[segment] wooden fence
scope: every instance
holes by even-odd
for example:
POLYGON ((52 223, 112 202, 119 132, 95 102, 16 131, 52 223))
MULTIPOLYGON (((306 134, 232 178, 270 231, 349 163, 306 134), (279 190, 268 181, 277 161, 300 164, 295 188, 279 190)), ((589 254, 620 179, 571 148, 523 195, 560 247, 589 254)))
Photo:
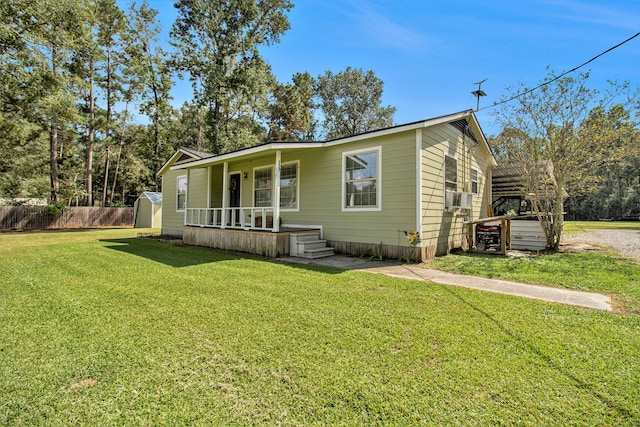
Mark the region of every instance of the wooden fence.
POLYGON ((0 206, 0 230, 4 231, 13 230, 58 229, 73 229, 111 227, 133 227, 134 217, 133 208, 74 207, 66 209, 58 216, 50 214, 47 206, 0 206))

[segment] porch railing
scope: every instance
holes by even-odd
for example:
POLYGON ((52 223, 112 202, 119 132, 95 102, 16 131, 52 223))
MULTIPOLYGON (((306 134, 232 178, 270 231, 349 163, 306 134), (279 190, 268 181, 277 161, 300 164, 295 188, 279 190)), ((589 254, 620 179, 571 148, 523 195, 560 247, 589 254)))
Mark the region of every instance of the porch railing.
POLYGON ((185 212, 185 219, 184 224, 188 226, 250 230, 274 231, 274 207, 236 207, 234 208, 187 208, 185 212), (225 218, 223 219, 223 212, 225 218))

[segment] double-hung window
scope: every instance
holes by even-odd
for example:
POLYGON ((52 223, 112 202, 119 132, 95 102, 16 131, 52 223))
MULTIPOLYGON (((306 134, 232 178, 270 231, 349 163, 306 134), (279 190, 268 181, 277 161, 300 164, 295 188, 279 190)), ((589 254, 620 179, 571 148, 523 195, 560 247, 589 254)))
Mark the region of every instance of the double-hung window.
POLYGON ((182 175, 177 177, 177 188, 176 211, 184 211, 186 207, 187 187, 187 175, 182 175))
POLYGON ((269 167, 257 169, 254 170, 254 207, 268 207, 272 206, 272 191, 273 187, 272 180, 272 168, 270 165, 269 167))
MULTIPOLYGON (((281 166, 280 181, 280 207, 284 210, 298 210, 299 181, 298 178, 299 168, 298 162, 284 164, 281 166)), ((273 175, 273 166, 258 168, 254 170, 254 207, 273 207, 273 192, 274 188, 273 175)))
POLYGON ((297 210, 298 208, 298 163, 289 163, 281 165, 280 182, 280 208, 284 210, 297 210))
POLYGON ((474 194, 478 194, 479 188, 478 170, 474 168, 471 168, 471 192, 474 194))
POLYGON ((371 148, 343 153, 342 165, 343 195, 343 210, 347 211, 354 210, 381 210, 381 188, 380 184, 381 168, 381 147, 371 148))
POLYGON ((458 175, 457 166, 457 160, 453 157, 445 155, 445 160, 444 164, 445 168, 445 190, 450 191, 457 191, 457 179, 458 175))

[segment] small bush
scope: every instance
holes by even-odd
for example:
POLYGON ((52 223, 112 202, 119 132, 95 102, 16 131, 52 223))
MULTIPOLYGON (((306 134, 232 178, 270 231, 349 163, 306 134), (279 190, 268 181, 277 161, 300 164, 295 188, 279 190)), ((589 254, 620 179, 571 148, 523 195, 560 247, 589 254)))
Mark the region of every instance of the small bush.
POLYGON ((58 201, 50 201, 47 206, 48 208, 48 212, 49 214, 57 217, 61 216, 63 212, 67 207, 66 203, 58 201))

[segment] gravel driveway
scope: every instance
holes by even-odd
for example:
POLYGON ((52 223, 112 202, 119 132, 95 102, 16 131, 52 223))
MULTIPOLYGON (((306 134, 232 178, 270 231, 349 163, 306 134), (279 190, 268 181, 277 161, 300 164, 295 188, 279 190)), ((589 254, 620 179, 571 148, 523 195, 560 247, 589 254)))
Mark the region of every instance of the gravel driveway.
POLYGON ((594 230, 596 231, 583 232, 576 234, 568 235, 566 234, 562 236, 562 245, 567 245, 570 247, 575 247, 582 244, 609 248, 625 256, 633 258, 640 261, 640 230, 594 230))

